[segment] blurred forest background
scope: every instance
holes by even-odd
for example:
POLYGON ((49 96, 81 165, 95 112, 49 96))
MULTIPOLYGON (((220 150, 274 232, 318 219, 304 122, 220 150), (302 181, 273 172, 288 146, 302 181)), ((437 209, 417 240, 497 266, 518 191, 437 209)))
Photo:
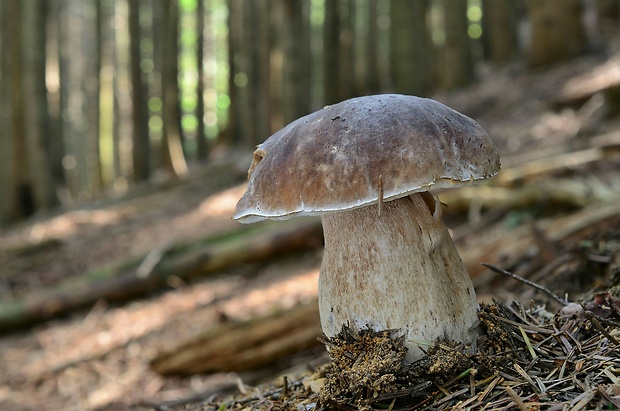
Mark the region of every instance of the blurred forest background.
POLYGON ((87 201, 110 193, 123 192, 139 182, 157 178, 183 178, 194 166, 230 149, 248 150, 285 124, 322 106, 356 96, 387 92, 428 95, 439 90, 454 90, 476 82, 482 69, 517 61, 532 68, 561 61, 594 46, 604 24, 617 25, 620 17, 619 2, 611 0, 500 0, 280 0, 276 1, 212 0, 8 0, 0 2, 0 226, 15 222, 41 210, 87 201))
POLYGON ((578 302, 620 284, 620 0, 0 0, 0 410, 178 410, 219 393, 266 380, 295 363, 304 369, 325 359, 316 304, 323 240, 320 220, 310 218, 242 225, 230 218, 245 188, 253 147, 289 122, 319 108, 354 96, 391 92, 429 96, 475 119, 487 130, 502 155, 502 172, 487 184, 436 192, 447 206, 442 214, 476 287, 479 301, 534 301, 555 308, 542 294, 513 280, 502 279, 479 263, 493 263, 578 302), (171 353, 187 359, 179 367, 171 353), (271 340, 256 340, 268 330, 271 340))

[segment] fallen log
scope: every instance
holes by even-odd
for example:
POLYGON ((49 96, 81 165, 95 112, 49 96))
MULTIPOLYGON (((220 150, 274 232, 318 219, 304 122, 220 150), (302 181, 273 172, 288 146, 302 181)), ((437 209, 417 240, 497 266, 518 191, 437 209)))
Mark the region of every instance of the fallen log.
POLYGON ((289 310, 280 311, 265 317, 255 318, 242 322, 225 322, 214 326, 202 334, 166 352, 159 354, 150 363, 151 370, 163 375, 188 375, 200 373, 235 372, 258 368, 271 364, 282 358, 320 344, 317 339, 321 334, 318 310, 318 303, 315 299, 312 303, 299 305, 289 310))
POLYGON ((584 103, 593 96, 600 93, 610 99, 612 104, 618 104, 618 91, 620 88, 620 62, 616 60, 610 60, 605 64, 590 71, 585 75, 574 78, 567 82, 559 94, 549 101, 550 105, 556 109, 559 109, 563 107, 580 105, 584 103))
POLYGON ((123 264, 116 268, 103 270, 67 280, 55 286, 35 294, 0 305, 0 331, 23 327, 38 322, 50 319, 77 309, 91 305, 100 300, 119 301, 144 295, 166 286, 168 280, 172 277, 187 281, 217 273, 229 268, 243 264, 265 261, 283 254, 306 249, 319 248, 322 244, 322 229, 318 219, 299 219, 286 223, 273 223, 229 233, 201 243, 197 246, 175 247, 164 247, 154 264, 145 264, 148 258, 123 264))
POLYGON ((617 200, 620 196, 616 188, 605 184, 593 177, 592 177, 587 179, 559 178, 548 178, 525 185, 514 187, 509 187, 492 185, 476 187, 464 187, 457 190, 447 190, 440 193, 440 200, 447 205, 445 212, 450 214, 467 212, 471 204, 487 209, 503 209, 507 210, 525 208, 541 202, 558 206, 581 208, 593 202, 610 203, 617 200))

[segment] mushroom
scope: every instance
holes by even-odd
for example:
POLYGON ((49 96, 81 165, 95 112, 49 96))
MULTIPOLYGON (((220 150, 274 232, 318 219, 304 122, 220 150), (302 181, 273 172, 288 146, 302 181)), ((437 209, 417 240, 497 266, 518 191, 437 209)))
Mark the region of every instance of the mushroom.
POLYGON ((441 219, 442 203, 427 191, 431 188, 457 187, 494 176, 500 168, 498 151, 483 128, 473 120, 434 100, 395 94, 386 94, 351 99, 322 109, 299 119, 274 134, 256 148, 250 169, 247 190, 238 203, 233 218, 246 224, 265 219, 285 219, 300 215, 320 215, 324 231, 325 245, 319 281, 319 307, 322 329, 326 336, 333 337, 346 325, 356 330, 368 328, 375 330, 401 329, 408 351, 405 361, 410 362, 422 356, 421 343, 434 341, 440 338, 474 344, 477 333, 477 301, 472 283, 447 229, 441 219))

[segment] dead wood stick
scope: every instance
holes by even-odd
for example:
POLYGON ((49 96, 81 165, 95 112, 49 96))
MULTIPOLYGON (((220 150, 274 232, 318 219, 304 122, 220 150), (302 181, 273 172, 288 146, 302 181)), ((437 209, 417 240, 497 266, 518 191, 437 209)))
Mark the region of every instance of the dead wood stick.
POLYGON ((495 184, 509 186, 525 179, 530 179, 537 176, 548 175, 554 172, 569 169, 599 161, 605 157, 605 150, 600 148, 590 148, 585 150, 559 154, 551 157, 534 160, 519 166, 504 170, 493 180, 495 184))
POLYGON ((443 191, 439 194, 441 201, 449 205, 445 210, 447 214, 462 212, 469 209, 473 203, 478 207, 489 209, 506 209, 525 208, 537 203, 545 202, 581 208, 590 204, 595 201, 610 202, 620 198, 620 194, 611 187, 605 185, 593 178, 580 180, 565 178, 548 178, 525 185, 516 187, 510 186, 488 186, 466 187, 454 190, 443 191))
POLYGON ((158 355, 151 363, 151 369, 164 375, 189 375, 199 373, 226 372, 241 371, 264 366, 284 357, 319 344, 318 338, 321 334, 320 322, 318 312, 318 304, 316 300, 309 304, 300 304, 292 309, 238 323, 226 322, 212 327, 204 333, 169 350, 158 355))
POLYGON ((481 264, 495 272, 506 275, 521 282, 538 290, 546 294, 561 304, 565 306, 569 304, 566 300, 558 296, 545 287, 533 282, 526 279, 508 271, 502 269, 491 264, 485 263, 481 264))
MULTIPOLYGON (((477 244, 473 244, 461 253, 464 262, 468 270, 474 279, 483 271, 480 261, 497 261, 504 257, 508 257, 505 265, 510 266, 524 254, 533 245, 531 229, 524 225, 504 232, 499 235, 481 237, 477 244), (510 255, 506 256, 506 251, 510 249, 510 255)), ((546 232, 550 241, 556 243, 584 229, 600 224, 604 221, 616 218, 620 213, 620 203, 616 202, 606 205, 596 205, 588 207, 571 214, 557 218, 541 220, 537 222, 538 227, 546 232)))

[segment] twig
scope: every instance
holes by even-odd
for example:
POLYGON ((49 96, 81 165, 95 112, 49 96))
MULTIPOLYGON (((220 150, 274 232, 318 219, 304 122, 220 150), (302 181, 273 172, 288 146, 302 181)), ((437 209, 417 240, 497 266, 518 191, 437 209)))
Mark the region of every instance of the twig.
POLYGON ((506 386, 505 389, 506 391, 515 403, 519 409, 521 411, 528 411, 528 409, 525 405, 521 398, 518 395, 510 386, 506 386))
POLYGON ((139 266, 136 271, 136 276, 139 278, 144 279, 150 276, 153 271, 165 256, 172 248, 173 244, 167 241, 166 241, 161 244, 155 248, 150 251, 146 257, 139 266))
POLYGON ((597 319, 593 316, 589 318, 592 323, 595 327, 599 331, 610 341, 617 346, 620 346, 620 341, 619 341, 615 338, 603 327, 601 325, 597 319))
POLYGON ((566 300, 558 296, 545 287, 526 279, 508 271, 502 269, 491 264, 486 263, 482 263, 482 265, 498 273, 506 275, 510 277, 534 288, 546 294, 561 304, 565 306, 569 304, 566 300))

